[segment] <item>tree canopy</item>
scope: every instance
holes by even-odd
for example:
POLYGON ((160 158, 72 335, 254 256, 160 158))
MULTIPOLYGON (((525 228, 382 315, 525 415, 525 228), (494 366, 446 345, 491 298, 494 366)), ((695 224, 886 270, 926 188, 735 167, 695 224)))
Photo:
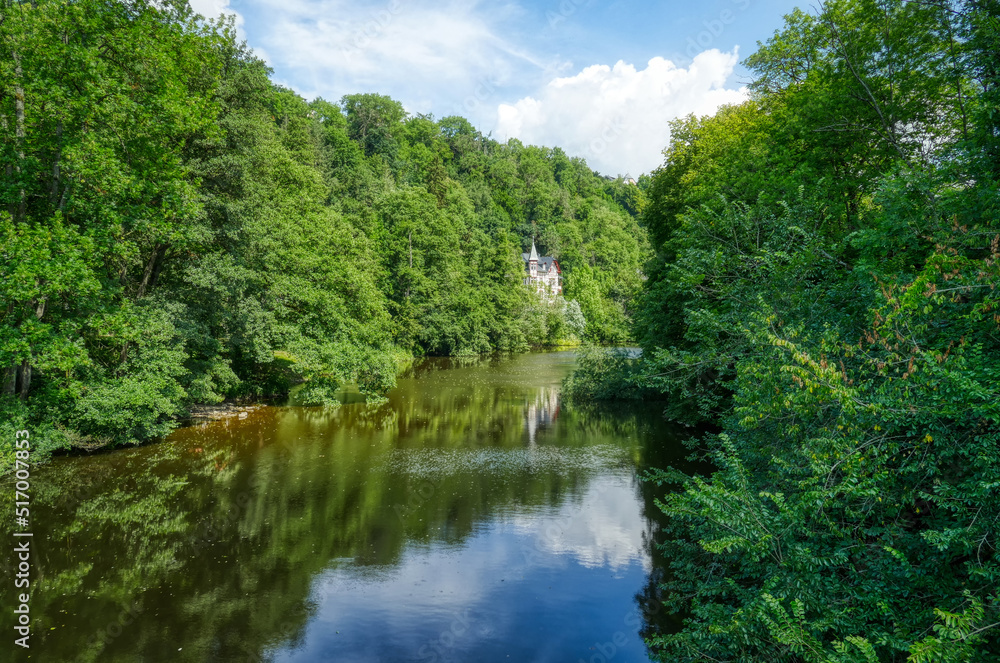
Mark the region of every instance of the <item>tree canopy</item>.
MULTIPOLYGON (((302 382, 301 402, 333 405, 338 388, 352 382, 374 400, 393 385, 400 362, 412 356, 516 351, 573 337, 606 344, 626 339, 649 243, 636 218, 643 195, 622 196, 624 183, 602 177, 557 149, 497 143, 460 118, 411 117, 399 102, 378 94, 347 95, 337 103, 306 99, 271 82, 268 67, 237 39, 232 23, 197 17, 185 2, 42 0, 4 4, 0 12, 0 253, 0 407, 4 429, 31 424, 41 454, 53 448, 141 442, 169 431, 192 404, 283 394, 302 382), (527 291, 521 254, 533 239, 562 265, 567 300, 548 304, 527 291)), ((5 464, 13 435, 2 434, 5 464)))

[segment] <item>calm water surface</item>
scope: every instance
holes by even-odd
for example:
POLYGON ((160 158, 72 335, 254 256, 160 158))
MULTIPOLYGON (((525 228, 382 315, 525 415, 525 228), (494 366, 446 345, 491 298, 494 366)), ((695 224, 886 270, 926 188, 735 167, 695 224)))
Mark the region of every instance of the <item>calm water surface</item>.
MULTIPOLYGON (((653 488, 637 480, 644 468, 682 462, 681 435, 662 421, 656 408, 603 411, 571 408, 560 402, 559 384, 574 366, 572 353, 550 353, 478 361, 428 360, 403 377, 384 405, 349 404, 335 410, 268 407, 241 419, 181 429, 161 444, 93 456, 59 459, 33 473, 34 586, 31 660, 125 662, 157 661, 506 662, 648 662, 641 633, 660 626, 654 588, 662 563, 650 552, 658 527, 653 488)), ((12 634, 10 582, 0 589, 3 632, 12 634)))

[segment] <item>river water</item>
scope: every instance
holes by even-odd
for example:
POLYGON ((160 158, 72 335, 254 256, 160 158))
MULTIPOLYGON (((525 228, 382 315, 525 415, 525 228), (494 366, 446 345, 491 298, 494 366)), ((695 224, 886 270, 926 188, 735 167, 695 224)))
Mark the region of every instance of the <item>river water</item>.
MULTIPOLYGON (((153 661, 442 662, 634 663, 650 660, 641 635, 665 626, 654 594, 663 563, 652 547, 659 528, 655 488, 638 480, 646 467, 683 464, 682 435, 663 421, 655 406, 601 411, 561 403, 559 385, 574 365, 573 353, 556 352, 472 361, 433 359, 417 364, 378 407, 355 402, 336 409, 264 407, 246 417, 181 429, 159 444, 84 457, 58 458, 32 474, 33 581, 31 650, 13 652, 20 660, 128 662, 153 661)), ((3 633, 13 634, 11 582, 1 588, 3 633)), ((4 541, 12 541, 10 525, 3 524, 4 541)))

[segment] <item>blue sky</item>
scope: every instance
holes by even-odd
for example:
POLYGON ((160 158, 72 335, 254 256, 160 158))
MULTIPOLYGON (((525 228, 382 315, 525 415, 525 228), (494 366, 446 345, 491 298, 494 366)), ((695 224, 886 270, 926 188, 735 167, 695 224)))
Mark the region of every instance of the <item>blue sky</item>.
POLYGON ((499 2, 406 0, 190 0, 194 10, 208 16, 235 12, 239 29, 253 49, 274 68, 274 79, 310 99, 321 96, 333 102, 352 92, 379 92, 401 101, 409 112, 464 116, 498 140, 516 137, 526 143, 560 146, 605 174, 639 174, 656 168, 669 137, 668 120, 691 113, 709 114, 722 104, 742 100, 748 73, 738 63, 783 25, 782 17, 798 4, 792 0, 674 0, 657 2, 578 0, 499 2))

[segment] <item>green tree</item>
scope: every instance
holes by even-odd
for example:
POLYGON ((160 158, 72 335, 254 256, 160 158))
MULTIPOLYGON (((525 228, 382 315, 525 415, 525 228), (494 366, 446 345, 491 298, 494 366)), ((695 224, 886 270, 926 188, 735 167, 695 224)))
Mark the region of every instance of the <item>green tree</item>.
POLYGON ((602 376, 666 394, 668 416, 708 418, 721 429, 695 443, 716 468, 708 477, 656 471, 653 481, 676 488, 660 501, 671 522, 663 552, 671 567, 661 595, 684 622, 679 631, 650 639, 663 661, 988 661, 1000 656, 997 539, 1000 422, 996 298, 1000 233, 995 172, 987 157, 995 146, 994 112, 984 110, 995 93, 996 53, 993 7, 976 2, 924 3, 892 2, 826 2, 815 16, 794 12, 780 31, 746 62, 756 74, 751 101, 709 117, 676 122, 664 165, 650 181, 644 218, 658 249, 640 303, 641 368, 628 372, 609 358, 587 360, 575 391, 598 398, 616 394, 602 376))

